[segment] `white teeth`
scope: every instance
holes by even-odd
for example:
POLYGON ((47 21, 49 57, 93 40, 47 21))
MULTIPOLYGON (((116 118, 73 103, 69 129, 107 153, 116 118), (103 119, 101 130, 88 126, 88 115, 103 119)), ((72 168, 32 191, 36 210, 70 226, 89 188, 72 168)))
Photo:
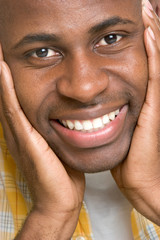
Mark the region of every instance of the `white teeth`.
POLYGON ((74 128, 74 124, 69 120, 66 121, 66 122, 68 126, 68 128, 72 130, 74 128))
POLYGON ((91 130, 92 128, 93 130, 93 125, 92 125, 91 121, 87 120, 85 121, 83 121, 83 129, 87 131, 91 130))
POLYGON ((98 119, 94 119, 93 122, 93 126, 96 130, 96 128, 100 128, 103 127, 103 123, 101 118, 96 118, 98 119))
POLYGON ((114 120, 115 118, 115 112, 111 112, 110 114, 109 112, 109 118, 110 120, 114 120))
POLYGON ((107 114, 103 116, 102 121, 103 119, 103 124, 106 124, 110 122, 109 117, 107 114))
POLYGON ((75 129, 78 130, 83 130, 83 125, 79 122, 81 121, 75 120, 74 125, 75 123, 75 129))
POLYGON ((119 109, 115 111, 98 118, 91 120, 61 120, 60 122, 66 127, 67 127, 72 130, 74 129, 78 131, 86 131, 91 132, 99 129, 102 128, 109 123, 115 119, 118 114, 119 114, 120 110, 119 109))
POLYGON ((115 112, 116 117, 119 113, 120 112, 119 109, 115 111, 115 112))
POLYGON ((62 120, 63 125, 66 127, 67 127, 67 125, 66 121, 62 120))

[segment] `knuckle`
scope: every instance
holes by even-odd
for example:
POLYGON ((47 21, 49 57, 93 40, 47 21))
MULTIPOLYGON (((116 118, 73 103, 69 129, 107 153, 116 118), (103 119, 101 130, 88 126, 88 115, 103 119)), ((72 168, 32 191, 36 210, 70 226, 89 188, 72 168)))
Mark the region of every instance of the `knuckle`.
POLYGON ((16 107, 16 108, 4 106, 3 109, 4 116, 5 116, 8 122, 13 124, 15 121, 17 117, 21 110, 20 107, 16 107))

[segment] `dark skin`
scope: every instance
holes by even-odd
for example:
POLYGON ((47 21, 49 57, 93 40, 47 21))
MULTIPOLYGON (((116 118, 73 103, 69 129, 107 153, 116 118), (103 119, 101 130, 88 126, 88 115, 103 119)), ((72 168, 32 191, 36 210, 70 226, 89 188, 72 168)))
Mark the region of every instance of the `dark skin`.
POLYGON ((1 26, 1 33, 0 37, 5 61, 1 61, 1 109, 0 116, 8 146, 12 155, 25 177, 32 193, 34 201, 33 209, 26 221, 22 230, 16 239, 36 239, 38 233, 39 239, 70 239, 75 229, 83 199, 84 187, 84 177, 83 172, 94 172, 111 169, 114 177, 119 187, 135 207, 144 215, 159 224, 159 182, 160 177, 159 150, 159 118, 158 113, 160 104, 159 95, 160 90, 159 71, 160 59, 158 41, 160 37, 157 18, 155 14, 150 19, 143 10, 143 22, 141 12, 141 1, 122 0, 92 1, 92 7, 89 1, 47 1, 16 1, 7 0, 2 6, 5 21, 1 26), (51 123, 51 119, 77 119, 85 120, 95 118, 120 108, 126 104, 127 112, 121 130, 118 135, 109 141, 94 147, 81 147, 65 140, 51 123), (37 58, 37 48, 50 48, 49 57, 37 58), (110 45, 104 44, 104 37, 111 33, 116 34, 116 41, 110 45), (100 28, 105 19, 112 19, 112 26, 100 28), (147 26, 151 25, 157 40, 154 40, 148 32, 147 26), (34 43, 33 38, 22 43, 24 36, 34 34, 34 43), (43 41, 35 40, 35 35, 40 33, 43 37, 43 41), (48 40, 44 34, 52 34, 48 40), (95 31, 96 24, 100 27, 95 31), (144 35, 144 23, 146 28, 144 35), (153 193, 155 201, 153 203, 153 193))
POLYGON ((123 160, 127 153, 130 143, 132 134, 141 108, 144 100, 148 74, 147 69, 147 60, 144 48, 143 39, 143 23, 141 19, 141 13, 140 2, 135 4, 128 0, 123 2, 121 7, 123 11, 117 7, 116 0, 114 4, 109 1, 92 2, 92 9, 88 11, 88 2, 82 1, 74 5, 74 10, 70 7, 71 1, 67 2, 51 1, 47 4, 43 1, 37 9, 36 1, 30 2, 27 1, 14 3, 14 12, 12 7, 8 14, 8 20, 2 30, 1 40, 4 53, 4 57, 10 68, 16 83, 15 86, 17 95, 22 108, 29 121, 46 140, 57 156, 69 166, 79 171, 88 172, 95 172, 113 168, 118 163, 123 160), (125 123, 125 127, 119 135, 114 140, 107 143, 83 148, 73 144, 69 141, 61 136, 55 127, 50 124, 50 119, 65 119, 86 120, 99 117, 125 105, 129 106, 125 123), (39 33, 55 34, 57 39, 48 41, 20 44, 15 49, 15 47, 26 35, 41 34, 39 33), (44 46, 52 49, 56 51, 57 57, 53 56, 44 60, 26 56, 25 53, 44 46), (126 36, 113 48, 100 45, 100 47, 96 47, 107 33, 114 32, 126 36), (91 31, 95 26, 115 16, 130 21, 128 24, 121 23, 95 31, 91 31), (130 6, 132 10, 129 16, 126 13, 124 6, 130 6), (54 9, 54 14, 50 13, 49 9, 54 9), (11 23, 9 19, 15 19, 11 23), (84 19, 79 17, 85 15, 84 19), (88 25, 83 23, 88 21, 88 25), (31 10, 26 11, 27 8, 31 10))

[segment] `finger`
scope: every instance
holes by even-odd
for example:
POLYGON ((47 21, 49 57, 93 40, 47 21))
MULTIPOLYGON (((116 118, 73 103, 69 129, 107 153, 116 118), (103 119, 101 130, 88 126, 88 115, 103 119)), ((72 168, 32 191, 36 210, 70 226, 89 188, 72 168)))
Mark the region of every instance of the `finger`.
MULTIPOLYGON (((160 147, 159 130, 160 122, 159 118, 160 100, 160 67, 159 69, 160 63, 160 52, 155 35, 154 31, 149 26, 145 31, 144 35, 144 39, 148 58, 149 76, 148 85, 145 102, 144 103, 140 116, 138 120, 138 126, 142 127, 141 128, 141 133, 142 139, 143 139, 145 135, 146 141, 145 149, 147 149, 152 152, 155 156, 155 165, 159 163, 157 162, 158 156, 158 152, 160 147), (147 135, 146 132, 146 128, 147 130, 147 135)), ((153 164, 153 159, 151 164, 153 164)))
POLYGON ((157 15, 155 11, 153 11, 153 16, 158 28, 160 29, 160 19, 158 15, 157 15))
POLYGON ((142 3, 142 14, 145 27, 146 28, 151 27, 155 35, 155 37, 157 40, 157 44, 160 50, 160 20, 159 18, 153 9, 152 6, 148 0, 143 0, 142 3))
MULTIPOLYGON (((39 140, 40 136, 38 133, 32 126, 26 117, 22 110, 17 98, 10 70, 8 66, 5 62, 1 62, 1 79, 0 83, 1 93, 1 101, 2 109, 3 115, 2 113, 3 122, 6 120, 14 138, 15 138, 19 145, 21 145, 21 141, 29 146, 34 144, 35 145, 34 141, 39 140), (29 139, 33 141, 30 143, 29 139)), ((4 124, 6 127, 8 126, 4 124)))
MULTIPOLYGON (((2 110, 2 103, 1 94, 0 96, 0 121, 2 126, 4 137, 5 139, 8 144, 7 144, 10 150, 11 148, 12 145, 13 147, 14 138, 12 134, 11 135, 11 131, 6 119, 2 110)), ((3 60, 3 55, 2 51, 1 44, 0 42, 0 62, 4 61, 3 60)))
POLYGON ((159 108, 159 88, 160 82, 159 78, 160 74, 160 67, 159 69, 160 63, 160 35, 159 24, 159 20, 150 3, 148 0, 144 0, 142 1, 143 3, 142 12, 144 23, 147 27, 144 33, 144 40, 148 57, 149 72, 149 76, 148 89, 146 100, 148 101, 148 99, 151 105, 151 102, 154 110, 154 106, 159 108))
MULTIPOLYGON (((52 179, 60 184, 61 184, 62 178, 59 178, 59 175, 66 176, 67 178, 66 172, 63 166, 57 157, 54 153, 50 148, 47 143, 42 137, 32 126, 29 122, 22 110, 18 101, 15 90, 10 70, 6 63, 2 61, 1 66, 1 79, 0 83, 2 104, 2 109, 4 116, 4 122, 5 118, 11 131, 12 135, 17 143, 17 145, 21 150, 26 157, 23 158, 23 163, 18 161, 18 164, 26 176, 26 171, 29 172, 29 171, 33 173, 32 176, 33 177, 39 176, 39 180, 44 178, 44 172, 48 171, 49 165, 54 171, 54 175, 52 174, 52 179)), ((7 128, 7 125, 4 126, 7 128)), ((50 175, 46 175, 46 177, 50 175)))
POLYGON ((1 96, 0 109, 1 107, 0 116, 1 120, 3 124, 4 127, 8 129, 9 125, 14 136, 16 136, 18 132, 18 125, 21 123, 22 130, 26 130, 31 126, 25 117, 25 116, 21 108, 16 95, 12 78, 10 70, 8 66, 3 60, 3 54, 1 44, 0 45, 0 63, 1 79, 0 84, 1 96), (12 119, 13 115, 16 119, 12 119))
MULTIPOLYGON (((8 148, 9 150, 10 148, 10 153, 14 155, 15 153, 14 143, 15 139, 14 141, 14 136, 13 136, 7 121, 5 117, 4 116, 3 112, 0 110, 0 114, 1 123, 3 131, 3 134, 7 144, 8 148)), ((1 104, 1 98, 0 100, 0 109, 1 109, 2 109, 1 104)))
POLYGON ((23 112, 20 106, 16 95, 12 78, 10 70, 6 63, 2 61, 1 64, 1 80, 0 84, 1 90, 1 103, 2 111, 6 120, 8 123, 13 134, 14 135, 22 135, 20 130, 19 132, 19 128, 20 129, 25 132, 26 132, 27 135, 27 130, 29 130, 30 126, 29 122, 28 124, 27 122, 23 112))
MULTIPOLYGON (((158 40, 155 35, 158 28, 154 22, 154 26, 156 26, 155 30, 152 29, 151 25, 145 29, 144 35, 144 39, 146 50, 148 57, 148 70, 149 68, 148 84, 146 96, 139 118, 137 124, 132 141, 132 145, 129 156, 133 156, 137 152, 141 153, 139 155, 141 160, 138 166, 142 163, 142 166, 148 168, 148 173, 153 165, 158 167, 159 162, 157 161, 158 157, 159 143, 160 142, 159 135, 160 118, 159 120, 160 99, 160 52, 158 44, 158 40), (145 152, 140 150, 145 149, 145 152), (139 145, 135 144, 139 142, 139 145), (151 156, 147 159, 147 156, 151 156), (145 164, 143 161, 144 158, 145 164), (154 158, 151 157, 154 156, 154 158)), ((149 24, 152 20, 145 13, 143 7, 143 16, 149 24)))
POLYGON ((145 32, 144 35, 144 39, 146 47, 148 58, 149 74, 148 89, 147 93, 146 98, 147 103, 151 106, 153 110, 159 111, 160 105, 160 96, 159 98, 160 90, 160 51, 158 47, 157 41, 155 35, 155 34, 151 27, 148 27, 145 32))

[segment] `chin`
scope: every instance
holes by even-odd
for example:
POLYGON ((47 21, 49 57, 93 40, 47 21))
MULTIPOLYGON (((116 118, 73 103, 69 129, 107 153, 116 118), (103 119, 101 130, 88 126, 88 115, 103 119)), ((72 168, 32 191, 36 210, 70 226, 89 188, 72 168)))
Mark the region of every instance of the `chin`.
POLYGON ((115 167, 119 164, 124 161, 127 156, 129 150, 130 142, 128 142, 115 151, 109 147, 101 147, 93 149, 86 149, 81 151, 69 153, 70 152, 63 152, 59 151, 55 154, 60 158, 62 162, 71 168, 77 171, 79 171, 85 173, 93 173, 100 172, 113 169, 115 167))

